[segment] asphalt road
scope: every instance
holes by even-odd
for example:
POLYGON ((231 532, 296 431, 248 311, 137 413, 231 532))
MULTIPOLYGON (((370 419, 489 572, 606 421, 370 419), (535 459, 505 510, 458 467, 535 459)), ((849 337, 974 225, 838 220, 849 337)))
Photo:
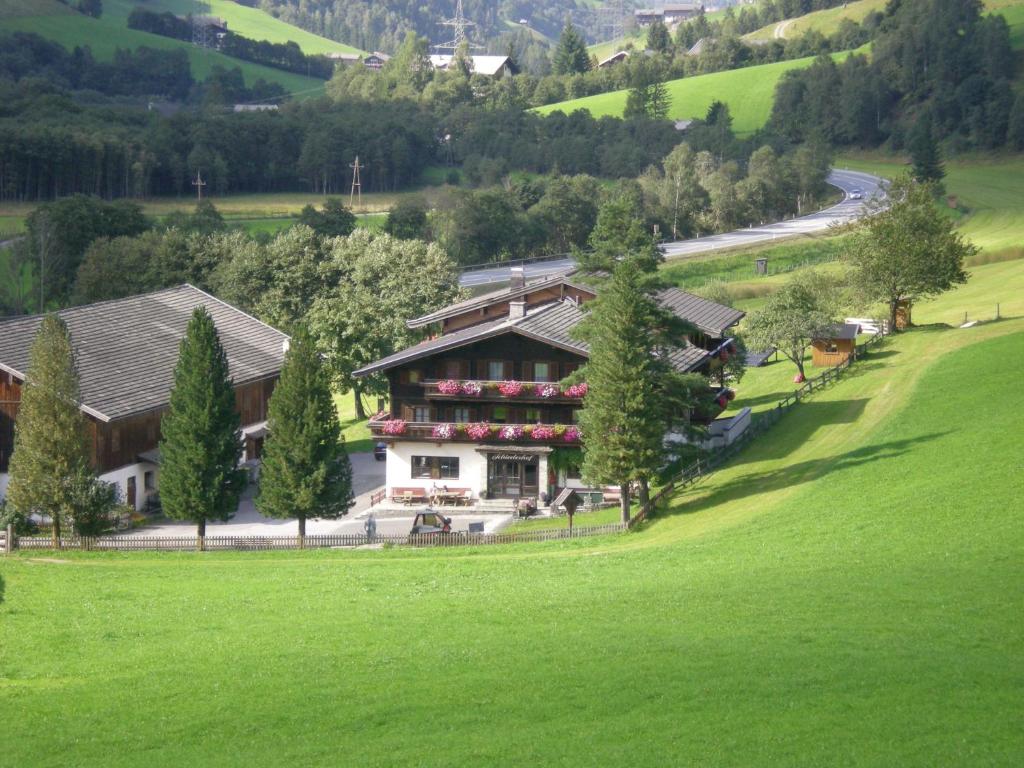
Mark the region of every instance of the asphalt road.
MULTIPOLYGON (((873 175, 835 168, 829 176, 828 182, 844 192, 844 199, 832 207, 801 217, 756 227, 752 227, 727 233, 665 243, 660 246, 667 260, 684 258, 720 250, 760 244, 797 235, 824 231, 834 224, 844 224, 867 213, 866 203, 874 197, 882 198, 885 194, 881 179, 873 175), (859 188, 862 199, 853 199, 850 194, 859 188)), ((460 278, 460 284, 465 287, 508 281, 510 274, 508 265, 464 272, 460 278)), ((568 271, 576 265, 570 257, 524 265, 526 276, 532 278, 568 271)))

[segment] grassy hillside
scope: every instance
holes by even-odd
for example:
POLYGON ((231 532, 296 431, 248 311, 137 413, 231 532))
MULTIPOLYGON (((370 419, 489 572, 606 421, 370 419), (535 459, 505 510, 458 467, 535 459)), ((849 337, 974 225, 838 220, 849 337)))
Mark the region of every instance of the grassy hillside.
MULTIPOLYGON (((971 156, 947 161, 945 185, 948 193, 955 196, 966 212, 959 224, 960 230, 980 248, 993 251, 1022 246, 1024 242, 1024 157, 1017 155, 1003 156, 971 156)), ((836 162, 838 166, 864 171, 891 178, 905 171, 907 167, 902 159, 883 155, 859 154, 840 157, 836 162)))
POLYGON ((351 765, 855 765, 1018 764, 1024 755, 1019 675, 1024 649, 1018 618, 1024 609, 1020 483, 1011 468, 1024 461, 1018 436, 1024 396, 1012 367, 990 363, 1024 355, 1024 320, 967 330, 920 330, 901 336, 849 378, 798 408, 728 468, 674 500, 671 510, 638 534, 614 538, 472 552, 421 551, 115 555, 39 554, 0 559, 0 718, 5 724, 4 758, 12 765, 102 765, 235 765, 332 763, 340 753, 351 765))
MULTIPOLYGON (((306 54, 351 53, 360 53, 359 49, 312 33, 276 18, 262 10, 245 6, 231 0, 203 0, 207 13, 226 20, 230 30, 248 38, 276 43, 296 42, 306 54)), ((180 16, 195 12, 196 4, 193 0, 146 0, 142 2, 135 0, 104 0, 104 16, 119 20, 126 27, 128 16, 135 7, 142 7, 154 12, 170 12, 180 16)))
MULTIPOLYGON (((734 130, 741 135, 753 132, 767 122, 773 102, 775 85, 786 71, 810 66, 814 57, 799 59, 668 81, 667 86, 671 104, 669 114, 670 119, 683 119, 703 117, 711 103, 720 99, 728 104, 732 115, 734 130)), ((558 110, 569 113, 578 109, 587 109, 595 118, 607 115, 621 116, 625 108, 628 90, 621 90, 535 108, 537 113, 546 114, 558 110)), ((836 54, 837 61, 848 54, 836 54)))
POLYGON ((204 79, 215 66, 240 69, 248 85, 259 79, 278 83, 290 93, 305 95, 322 94, 323 84, 321 80, 231 58, 215 51, 198 48, 189 43, 127 28, 125 22, 127 15, 118 14, 115 0, 110 14, 105 13, 100 19, 93 19, 70 11, 55 0, 13 0, 19 5, 0 20, 0 32, 9 31, 33 32, 58 43, 68 49, 88 45, 98 59, 112 59, 116 48, 136 48, 140 46, 163 49, 184 49, 189 57, 193 76, 199 80, 204 79))
POLYGON ((784 27, 779 35, 784 38, 796 37, 813 29, 827 36, 837 31, 841 20, 846 17, 859 23, 872 11, 884 11, 887 0, 858 0, 836 7, 814 12, 803 16, 768 25, 743 37, 747 39, 768 40, 775 38, 780 24, 784 27))

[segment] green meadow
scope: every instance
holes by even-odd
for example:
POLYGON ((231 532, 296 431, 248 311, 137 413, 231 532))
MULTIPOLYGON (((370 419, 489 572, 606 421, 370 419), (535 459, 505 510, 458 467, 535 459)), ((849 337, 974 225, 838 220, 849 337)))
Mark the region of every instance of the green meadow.
POLYGON ((194 554, 112 554, 28 553, 0 560, 0 721, 5 723, 4 760, 9 765, 569 765, 1012 765, 1024 758, 1020 670, 1024 662, 1022 485, 1010 468, 1024 461, 1019 435, 1024 398, 1014 366, 990 364, 1024 356, 1024 319, 968 329, 922 328, 894 339, 847 378, 798 407, 726 468, 686 492, 637 534, 481 550, 194 554))
MULTIPOLYGON (((670 100, 669 118, 676 120, 704 117, 713 101, 719 100, 728 104, 733 118, 733 129, 740 135, 750 134, 765 124, 769 118, 773 102, 775 85, 785 72, 795 69, 809 67, 814 57, 804 58, 673 80, 666 83, 670 100)), ((554 111, 569 113, 583 108, 596 117, 621 116, 625 107, 628 91, 620 90, 539 107, 533 110, 541 114, 548 114, 554 111)), ((835 58, 840 59, 848 54, 837 54, 835 58)))
POLYGON ((144 46, 161 49, 184 50, 188 56, 193 77, 202 81, 216 65, 226 69, 240 68, 247 84, 251 85, 259 79, 280 84, 285 90, 301 98, 323 94, 324 81, 232 58, 213 50, 200 48, 186 42, 126 28, 127 15, 124 11, 128 4, 118 5, 113 1, 110 15, 104 13, 98 20, 74 12, 55 0, 14 0, 15 5, 0 14, 0 33, 11 31, 31 32, 58 43, 69 50, 77 46, 89 46, 95 56, 102 60, 112 59, 116 50, 144 46))

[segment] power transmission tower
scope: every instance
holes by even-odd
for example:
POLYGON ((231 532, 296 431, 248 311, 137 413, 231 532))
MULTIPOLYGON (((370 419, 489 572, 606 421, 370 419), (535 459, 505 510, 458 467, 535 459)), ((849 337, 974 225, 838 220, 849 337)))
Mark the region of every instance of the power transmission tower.
POLYGON ((622 0, 611 0, 598 10, 599 33, 603 40, 610 41, 624 38, 624 24, 625 14, 622 0))
POLYGON ((201 12, 207 10, 208 6, 204 8, 205 4, 197 0, 193 5, 193 13, 191 14, 192 30, 192 41, 194 45, 205 48, 209 48, 213 47, 214 39, 213 32, 209 22, 209 18, 201 12))
POLYGON ((353 208, 353 199, 357 197, 360 208, 361 206, 361 181, 360 172, 361 168, 365 168, 365 165, 361 165, 357 154, 354 164, 349 164, 353 171, 351 191, 350 192, 350 208, 353 208))
POLYGON ((201 203, 202 199, 202 188, 208 184, 202 179, 200 170, 197 170, 197 174, 195 180, 192 181, 192 185, 197 188, 197 202, 201 203))
MULTIPOLYGON (((475 25, 475 23, 465 18, 463 8, 463 0, 457 0, 455 16, 453 18, 440 22, 440 25, 453 28, 453 38, 451 41, 433 46, 439 50, 451 50, 453 56, 461 47, 463 43, 467 41, 466 29, 475 25)), ((478 49, 483 47, 469 42, 470 49, 478 49)))

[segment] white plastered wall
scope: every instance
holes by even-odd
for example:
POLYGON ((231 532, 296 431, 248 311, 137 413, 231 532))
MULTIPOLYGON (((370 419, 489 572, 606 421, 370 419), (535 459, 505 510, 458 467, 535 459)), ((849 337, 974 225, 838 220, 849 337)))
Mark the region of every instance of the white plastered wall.
POLYGON ((137 511, 145 507, 147 492, 145 488, 145 473, 149 471, 154 472, 154 485, 158 488, 158 478, 159 474, 157 465, 147 462, 142 462, 125 466, 98 476, 100 480, 118 486, 118 499, 122 502, 127 502, 127 490, 128 480, 131 476, 136 478, 136 500, 135 507, 137 511))
POLYGON ((419 488, 428 489, 435 484, 458 488, 470 488, 474 499, 478 499, 482 491, 486 489, 486 457, 477 451, 477 446, 472 444, 444 443, 439 446, 435 443, 398 441, 388 448, 386 462, 386 486, 389 496, 395 488, 419 488), (433 456, 459 458, 459 479, 434 480, 423 478, 412 478, 412 456, 433 456))

